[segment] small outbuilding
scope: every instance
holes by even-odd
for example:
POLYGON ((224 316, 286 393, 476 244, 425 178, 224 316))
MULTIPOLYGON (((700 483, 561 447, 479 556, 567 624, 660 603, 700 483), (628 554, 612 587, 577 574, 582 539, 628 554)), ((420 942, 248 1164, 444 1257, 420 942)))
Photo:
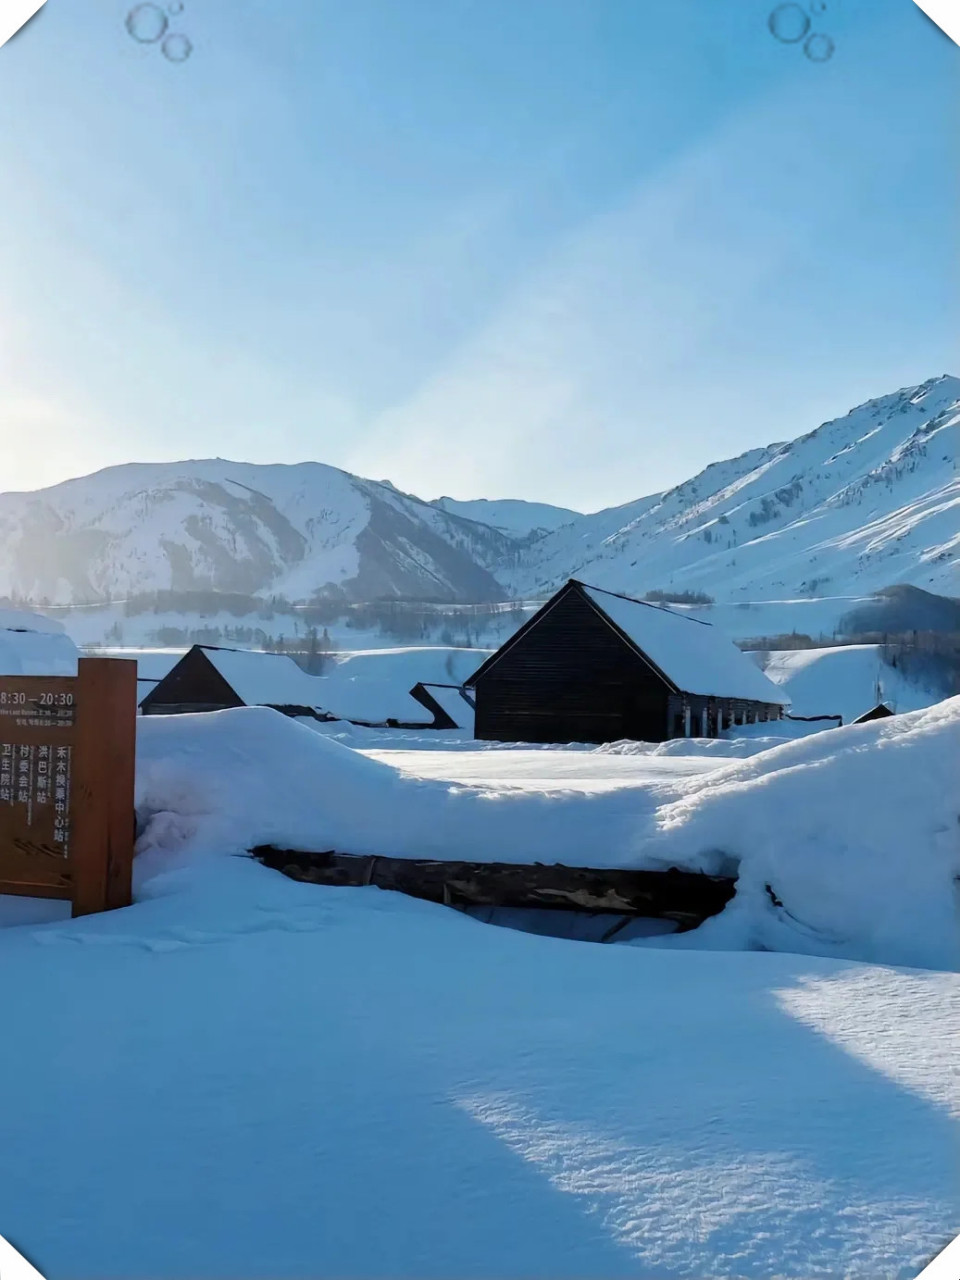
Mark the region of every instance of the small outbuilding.
POLYGON ((475 710, 472 699, 468 692, 461 686, 420 681, 410 689, 410 696, 431 713, 433 720, 429 727, 438 730, 460 729, 472 733, 473 729, 475 710))
POLYGON ((712 626, 683 613, 570 580, 464 683, 476 702, 475 736, 479 739, 521 742, 605 742, 628 739, 658 742, 677 737, 715 737, 733 725, 780 719, 790 699, 729 638, 712 626))
POLYGON ((143 715, 209 711, 246 706, 268 706, 290 715, 305 715, 325 719, 330 718, 320 708, 321 679, 306 673, 287 655, 195 644, 142 699, 140 705, 143 715))
POLYGON ((861 724, 892 716, 896 713, 885 703, 881 702, 852 721, 853 724, 861 724))

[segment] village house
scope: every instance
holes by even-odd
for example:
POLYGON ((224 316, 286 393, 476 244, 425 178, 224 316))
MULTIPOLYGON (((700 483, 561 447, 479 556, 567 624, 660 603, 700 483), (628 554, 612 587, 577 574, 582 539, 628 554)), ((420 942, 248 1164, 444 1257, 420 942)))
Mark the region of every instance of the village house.
POLYGON ((268 706, 291 715, 324 716, 321 709, 320 680, 306 673, 288 655, 232 649, 206 645, 193 645, 142 700, 140 705, 143 715, 209 711, 246 706, 268 706))
POLYGON ((780 719, 790 701, 753 661, 717 628, 676 610, 634 599, 570 580, 465 682, 476 701, 475 737, 488 740, 543 742, 605 742, 628 739, 656 742, 679 737, 715 737, 730 726, 780 719))
POLYGON ((143 679, 140 709, 143 715, 203 712, 246 706, 267 706, 294 717, 308 717, 320 720, 342 720, 362 726, 419 729, 472 729, 473 711, 471 700, 457 686, 420 682, 408 691, 389 682, 366 679, 343 680, 307 674, 289 655, 194 644, 160 679, 143 679))

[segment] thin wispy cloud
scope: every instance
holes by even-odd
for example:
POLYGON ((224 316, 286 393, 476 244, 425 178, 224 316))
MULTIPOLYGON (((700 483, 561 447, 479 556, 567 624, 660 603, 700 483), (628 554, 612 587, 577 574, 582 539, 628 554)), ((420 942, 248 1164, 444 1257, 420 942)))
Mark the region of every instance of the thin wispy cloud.
MULTIPOLYGON (((455 489, 459 496, 525 492, 530 476, 545 466, 563 476, 541 496, 580 505, 626 499, 688 476, 692 464, 817 425, 817 413, 843 412, 850 379, 883 377, 880 356, 890 358, 890 340, 835 265, 836 253, 882 184, 895 185, 910 156, 872 136, 864 147, 861 112, 884 112, 885 85, 863 82, 859 111, 843 113, 848 86, 835 79, 812 101, 807 83, 799 79, 749 107, 678 158, 643 180, 617 209, 592 217, 555 248, 548 264, 521 281, 506 306, 408 399, 378 417, 348 457, 348 466, 381 474, 432 496, 455 489), (839 353, 829 350, 848 306, 864 337, 839 353), (621 459, 618 479, 610 477, 613 459, 621 459), (683 440, 696 439, 693 457, 683 440)), ((925 377, 938 352, 925 355, 921 340, 911 351, 899 350, 903 370, 925 377)), ((898 263, 877 263, 876 287, 884 289, 898 263)))

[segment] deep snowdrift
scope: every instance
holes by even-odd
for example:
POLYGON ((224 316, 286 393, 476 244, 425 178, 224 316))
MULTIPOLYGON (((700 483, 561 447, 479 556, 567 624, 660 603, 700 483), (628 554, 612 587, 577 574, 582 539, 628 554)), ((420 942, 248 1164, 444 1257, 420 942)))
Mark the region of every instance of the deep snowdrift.
MULTIPOLYGON (((138 809, 145 826, 140 845, 139 876, 200 853, 237 854, 259 843, 364 854, 643 867, 675 866, 739 874, 738 894, 723 916, 671 945, 770 948, 938 968, 960 968, 955 879, 960 872, 960 697, 928 709, 861 726, 832 730, 691 774, 688 761, 660 757, 655 768, 637 756, 635 776, 619 775, 588 791, 573 786, 558 768, 552 785, 550 761, 570 754, 544 752, 540 786, 476 785, 414 777, 261 708, 142 720, 139 727, 138 809)), ((582 752, 584 777, 610 759, 597 752, 582 752)), ((509 777, 509 752, 501 752, 501 777, 509 777)))
POLYGON ((657 809, 656 828, 635 850, 644 864, 717 867, 717 852, 740 859, 738 894, 721 918, 704 925, 698 945, 752 946, 941 968, 960 968, 960 919, 957 886, 960 861, 960 697, 927 709, 868 724, 831 730, 771 750, 702 777, 682 795, 657 809))
POLYGON ((151 898, 128 909, 53 925, 0 931, 0 969, 18 977, 0 986, 2 1137, 0 1230, 52 1280, 353 1277, 469 1278, 604 1277, 908 1280, 960 1227, 956 1195, 956 1133, 960 1092, 951 1052, 960 1031, 960 977, 781 955, 647 951, 569 942, 480 925, 453 911, 373 889, 323 889, 297 884, 242 859, 213 858, 151 881, 151 898))
POLYGON ((0 986, 0 1093, 13 1101, 0 1120, 0 1230, 53 1280, 225 1277, 614 1277, 907 1280, 957 1231, 956 1136, 960 1091, 953 1051, 960 1028, 960 976, 810 957, 685 948, 771 947, 950 964, 956 960, 952 891, 958 851, 960 698, 926 711, 778 745, 746 760, 586 750, 429 750, 422 757, 449 778, 419 778, 261 708, 140 721, 138 901, 129 910, 0 931, 0 968, 18 979, 0 986), (725 914, 691 935, 600 947, 487 927, 453 911, 391 893, 300 885, 236 855, 260 840, 351 850, 717 866, 740 859, 740 892, 725 914), (486 761, 512 783, 462 783, 486 761), (803 926, 770 901, 767 881, 803 926))

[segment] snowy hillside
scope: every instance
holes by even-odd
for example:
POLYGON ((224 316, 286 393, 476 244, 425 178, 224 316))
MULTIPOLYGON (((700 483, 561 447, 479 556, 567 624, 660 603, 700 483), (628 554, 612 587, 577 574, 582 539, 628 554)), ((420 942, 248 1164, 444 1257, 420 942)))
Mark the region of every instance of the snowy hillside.
POLYGON ((865 593, 902 580, 946 594, 960 594, 960 475, 957 456, 960 433, 960 378, 943 376, 867 403, 791 443, 770 445, 712 465, 677 488, 616 510, 583 517, 538 541, 515 569, 500 576, 517 595, 544 595, 572 575, 598 585, 635 593, 657 588, 703 591, 723 600, 755 600, 865 593))
POLYGON ((791 713, 800 716, 841 715, 846 725, 882 701, 898 712, 918 710, 939 700, 937 691, 925 689, 905 679, 899 671, 883 661, 881 646, 872 644, 755 653, 767 676, 791 698, 791 713))
POLYGON ((263 466, 216 460, 119 466, 39 492, 0 494, 0 594, 63 604, 110 600, 162 590, 229 592, 306 601, 321 593, 356 602, 395 597, 446 602, 543 597, 570 576, 633 595, 657 588, 700 591, 731 604, 865 595, 902 581, 948 595, 960 595, 960 379, 944 376, 872 401, 790 443, 769 445, 712 465, 677 488, 591 515, 515 500, 426 501, 320 463, 263 466))
POLYGON ((281 594, 293 599, 308 599, 318 590, 342 593, 347 599, 371 599, 394 595, 443 600, 494 598, 502 592, 489 570, 515 545, 504 534, 378 484, 317 463, 267 466, 210 460, 165 464, 128 464, 37 492, 0 494, 0 593, 67 604, 165 589, 281 594))

